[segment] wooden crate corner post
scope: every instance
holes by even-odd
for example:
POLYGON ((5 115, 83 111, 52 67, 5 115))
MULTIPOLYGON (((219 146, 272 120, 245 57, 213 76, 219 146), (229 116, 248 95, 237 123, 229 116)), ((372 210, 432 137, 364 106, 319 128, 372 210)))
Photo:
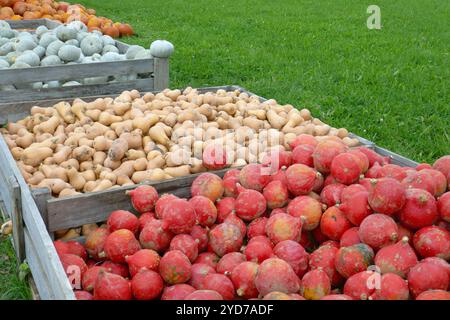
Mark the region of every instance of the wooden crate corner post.
POLYGON ((165 40, 156 40, 151 44, 150 48, 150 52, 153 57, 154 61, 154 91, 161 91, 169 87, 169 57, 173 54, 174 48, 173 44, 165 40))

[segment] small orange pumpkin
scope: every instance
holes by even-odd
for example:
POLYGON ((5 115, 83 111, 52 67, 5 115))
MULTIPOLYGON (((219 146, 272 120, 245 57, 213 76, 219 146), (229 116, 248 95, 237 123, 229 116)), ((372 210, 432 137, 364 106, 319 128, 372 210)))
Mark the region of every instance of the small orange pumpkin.
POLYGON ((134 34, 134 32, 132 28, 129 24, 119 24, 118 28, 121 36, 130 36, 134 34))
POLYGON ((106 27, 102 29, 103 33, 112 37, 113 38, 121 37, 120 36, 120 32, 118 28, 114 26, 109 26, 111 27, 106 27))

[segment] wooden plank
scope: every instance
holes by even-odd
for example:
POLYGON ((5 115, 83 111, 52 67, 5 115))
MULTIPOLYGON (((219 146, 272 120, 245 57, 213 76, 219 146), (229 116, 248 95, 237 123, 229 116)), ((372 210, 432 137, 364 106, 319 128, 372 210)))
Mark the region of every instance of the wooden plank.
MULTIPOLYGON (((78 227, 84 224, 97 223, 106 220, 112 211, 119 209, 133 211, 130 201, 129 196, 124 193, 128 190, 132 190, 139 185, 133 185, 99 192, 82 194, 60 199, 54 198, 47 201, 48 223, 48 227, 49 231, 54 231, 62 229, 78 227)), ((171 193, 183 198, 190 198, 190 187, 193 181, 200 173, 187 176, 163 181, 146 182, 145 184, 152 185, 156 188, 159 194, 167 193, 171 193)), ((230 168, 212 172, 222 177, 230 168)))
POLYGON ((22 206, 22 216, 26 228, 25 237, 28 231, 29 236, 41 262, 43 270, 47 275, 51 275, 49 280, 51 288, 57 299, 66 299, 74 296, 60 261, 57 254, 38 209, 31 194, 30 190, 19 170, 10 152, 3 152, 7 146, 2 136, 0 139, 0 154, 5 160, 5 165, 1 169, 15 176, 20 189, 20 193, 22 206))
POLYGON ((41 214, 42 219, 45 224, 47 225, 48 221, 47 212, 47 200, 51 199, 52 195, 49 189, 47 188, 36 188, 31 190, 32 191, 32 195, 37 206, 41 214))
MULTIPOLYGON (((91 85, 85 85, 43 89, 27 89, 2 92, 0 96, 0 103, 4 102, 13 103, 11 102, 32 101, 34 105, 39 104, 39 102, 35 100, 46 99, 64 99, 81 97, 88 96, 93 96, 119 94, 126 90, 135 89, 141 91, 152 91, 154 80, 151 78, 147 79, 141 79, 129 81, 117 82, 113 82, 105 84, 91 85)), ((2 106, 0 105, 2 117, 0 121, 6 121, 4 116, 6 113, 8 121, 14 121, 18 120, 17 115, 22 117, 23 113, 12 114, 4 111, 2 106)), ((12 103, 9 107, 15 107, 12 103)))
POLYGON ((77 79, 82 79, 91 77, 119 75, 123 75, 153 72, 154 68, 153 59, 140 59, 136 60, 131 60, 108 62, 100 62, 80 64, 63 65, 44 67, 41 66, 37 67, 14 69, 6 69, 0 70, 0 84, 11 84, 24 83, 43 82, 55 80, 66 81, 77 79))
MULTIPOLYGON (((0 125, 3 125, 10 121, 14 122, 24 118, 28 115, 30 110, 32 106, 38 105, 42 107, 49 107, 63 100, 70 101, 75 98, 68 95, 67 97, 53 98, 48 98, 36 100, 32 100, 16 102, 0 102, 0 125)), ((95 94, 82 95, 80 90, 77 97, 89 102, 94 100, 98 98, 111 97, 115 97, 122 92, 109 93, 105 93, 94 95, 95 94)), ((216 91, 222 89, 226 90, 232 88, 232 86, 220 86, 215 87, 198 88, 199 92, 216 91)), ((152 92, 156 93, 159 91, 152 89, 142 89, 141 92, 143 93, 148 92, 152 92)), ((123 90, 127 90, 131 88, 127 88, 123 90)), ((150 87, 154 87, 151 84, 150 87)))
POLYGON ((13 208, 11 213, 11 217, 13 225, 13 232, 12 236, 17 260, 19 264, 23 262, 25 258, 25 248, 23 226, 22 211, 21 196, 20 189, 17 181, 14 176, 10 176, 8 180, 10 184, 12 192, 12 200, 13 208))
POLYGON ((155 57, 153 60, 154 60, 154 90, 161 91, 167 88, 169 88, 169 64, 168 59, 158 58, 155 57))
POLYGON ((27 263, 30 269, 32 275, 33 281, 36 287, 39 294, 39 299, 45 300, 49 300, 56 299, 49 284, 49 280, 42 264, 39 257, 39 254, 33 246, 33 242, 30 238, 28 231, 25 228, 25 250, 27 258, 27 263))

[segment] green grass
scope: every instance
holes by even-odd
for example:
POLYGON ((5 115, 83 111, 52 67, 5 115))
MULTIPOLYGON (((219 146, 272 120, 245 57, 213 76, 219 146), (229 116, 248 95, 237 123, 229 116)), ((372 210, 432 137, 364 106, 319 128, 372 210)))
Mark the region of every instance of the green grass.
POLYGON ((16 300, 31 299, 31 293, 27 283, 26 279, 21 279, 18 272, 16 259, 12 245, 10 240, 11 239, 7 238, 0 241, 0 300, 8 300, 12 299, 16 300))
POLYGON ((132 24, 139 35, 124 41, 147 46, 155 39, 163 38, 172 42, 176 49, 171 61, 171 87, 238 84, 260 95, 297 106, 311 108, 315 115, 334 126, 347 128, 357 134, 374 141, 379 145, 418 161, 431 161, 445 154, 450 154, 449 132, 450 124, 450 57, 449 53, 450 33, 448 26, 450 2, 439 0, 379 0, 374 2, 381 7, 382 30, 367 30, 367 7, 374 1, 348 0, 337 1, 297 0, 271 1, 256 0, 236 1, 202 0, 193 1, 179 0, 128 1, 108 0, 83 0, 79 2, 98 10, 98 14, 132 24))

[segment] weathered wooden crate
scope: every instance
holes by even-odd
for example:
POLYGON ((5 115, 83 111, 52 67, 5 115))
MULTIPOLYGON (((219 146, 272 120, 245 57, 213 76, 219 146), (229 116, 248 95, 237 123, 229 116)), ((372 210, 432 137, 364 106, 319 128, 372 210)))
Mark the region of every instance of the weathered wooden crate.
MULTIPOLYGON (((137 186, 130 186, 92 193, 88 193, 60 199, 52 197, 48 189, 36 189, 30 190, 20 172, 2 136, 0 134, 0 193, 3 200, 4 209, 14 222, 14 241, 17 253, 19 258, 25 258, 29 265, 41 299, 75 299, 70 284, 65 274, 52 243, 52 237, 53 231, 62 229, 78 227, 85 224, 105 221, 111 212, 118 209, 123 209, 133 211, 129 199, 125 192, 137 186)), ((198 174, 187 176, 159 182, 152 182, 146 183, 154 186, 160 194, 165 193, 172 193, 181 197, 190 197, 190 185, 198 174)), ((10 121, 15 121, 27 115, 32 106, 36 104, 32 102, 0 104, 0 125, 10 121)), ((360 140, 361 144, 373 149, 383 156, 389 156, 394 164, 415 167, 417 163, 377 146, 372 142, 360 137, 352 135, 360 140)), ((221 89, 228 90, 238 90, 253 94, 238 86, 222 86, 198 89, 203 92, 221 89)), ((59 100, 54 99, 36 102, 41 106, 50 106, 59 100)), ((221 177, 228 169, 214 172, 221 177)), ((87 102, 98 97, 86 97, 87 102)))
MULTIPOLYGON (((7 91, 0 91, 0 103, 31 101, 76 97, 98 96, 119 93, 131 88, 143 91, 159 91, 169 87, 169 58, 159 58, 155 57, 150 59, 140 59, 110 62, 99 62, 84 64, 63 65, 44 67, 36 67, 17 69, 6 69, 0 70, 0 86, 5 85, 53 81, 67 81, 102 76, 114 76, 136 74, 150 75, 142 79, 117 81, 101 84, 95 84, 53 88, 42 88, 36 89, 30 88, 7 91)), ((33 30, 42 24, 50 28, 56 28, 60 23, 47 19, 11 21, 10 23, 13 29, 33 30)), ((117 40, 115 40, 120 53, 125 53, 129 47, 129 45, 117 40)))
POLYGON ((49 29, 52 29, 57 27, 62 24, 61 22, 53 20, 48 19, 44 18, 46 19, 24 20, 4 20, 12 27, 10 28, 15 29, 21 31, 33 32, 34 30, 40 26, 45 26, 49 29))

